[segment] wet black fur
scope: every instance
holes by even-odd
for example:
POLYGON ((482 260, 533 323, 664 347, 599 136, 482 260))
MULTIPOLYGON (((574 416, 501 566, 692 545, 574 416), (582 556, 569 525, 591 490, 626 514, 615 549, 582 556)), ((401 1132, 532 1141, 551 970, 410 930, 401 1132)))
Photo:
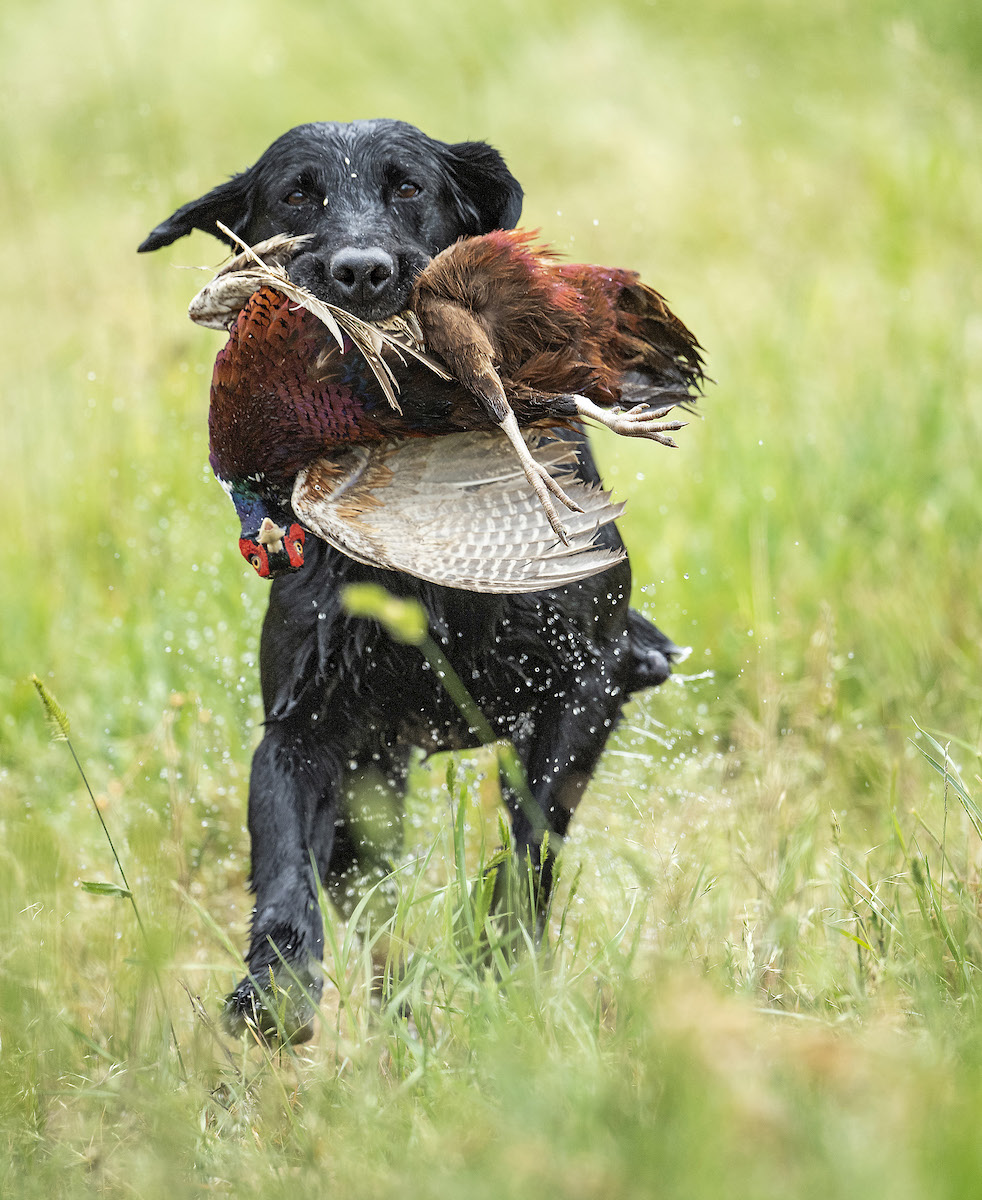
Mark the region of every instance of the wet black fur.
MULTIPOLYGON (((531 595, 493 596, 441 588, 398 573, 363 567, 317 539, 309 539, 305 569, 274 581, 261 642, 261 680, 267 724, 253 761, 248 813, 256 901, 248 956, 249 973, 229 999, 226 1018, 235 1029, 248 1017, 272 1025, 259 997, 271 971, 285 987, 295 975, 314 998, 319 997, 323 932, 311 859, 330 894, 349 911, 351 881, 376 869, 400 824, 399 791, 413 747, 428 751, 473 746, 475 739, 416 648, 394 643, 374 621, 348 616, 338 599, 346 582, 371 581, 426 605, 432 630, 496 731, 516 744, 542 817, 532 821, 505 788, 516 846, 541 872, 543 902, 551 884, 553 860, 580 796, 630 693, 665 681, 675 646, 629 605, 630 571, 627 561, 575 585, 531 595), (352 802, 363 813, 366 794, 376 798, 376 839, 352 817, 352 802), (549 830, 548 853, 540 854, 543 827, 549 830)), ((216 218, 252 243, 278 232, 314 235, 290 272, 328 301, 342 303, 367 318, 381 318, 404 308, 414 276, 434 254, 460 237, 516 226, 523 192, 498 153, 483 143, 444 144, 399 121, 360 121, 301 125, 277 140, 252 167, 178 210, 150 234, 139 250, 157 249, 198 228, 217 235, 216 218)), ((312 1013, 301 997, 287 1018, 288 1032, 299 1038, 307 1033, 312 1013)), ((586 438, 565 434, 576 444, 584 476, 597 478, 586 438)), ((613 524, 601 536, 613 548, 623 545, 613 524)))

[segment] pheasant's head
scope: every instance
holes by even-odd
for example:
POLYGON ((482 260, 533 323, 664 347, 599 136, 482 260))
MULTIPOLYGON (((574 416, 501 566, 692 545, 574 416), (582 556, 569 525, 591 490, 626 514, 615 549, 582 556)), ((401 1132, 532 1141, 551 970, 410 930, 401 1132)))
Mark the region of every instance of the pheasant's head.
POLYGON ((241 525, 239 544, 240 552, 261 578, 270 578, 299 569, 304 565, 304 547, 306 532, 298 522, 287 501, 259 474, 246 480, 230 482, 218 475, 219 481, 234 503, 241 525))
POLYGON ((240 552, 253 567, 261 578, 268 578, 303 567, 305 530, 295 521, 286 528, 277 524, 267 516, 263 518, 258 531, 251 535, 244 534, 239 540, 240 552))

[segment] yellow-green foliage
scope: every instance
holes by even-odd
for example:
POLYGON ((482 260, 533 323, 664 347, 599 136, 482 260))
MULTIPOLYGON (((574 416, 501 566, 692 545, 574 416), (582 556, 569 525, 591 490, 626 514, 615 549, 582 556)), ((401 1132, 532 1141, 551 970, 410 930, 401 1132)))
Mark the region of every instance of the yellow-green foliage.
POLYGON ((341 2, 10 0, 0 16, 3 406, 0 458, 7 565, 0 575, 0 1190, 4 1195, 675 1196, 954 1196, 973 1194, 979 1179, 979 841, 982 606, 982 278, 980 258, 982 16, 960 0, 705 0, 341 2), (715 382, 676 451, 598 436, 606 477, 629 507, 622 524, 635 568, 635 601, 691 652, 678 680, 632 705, 573 827, 547 954, 482 969, 467 930, 480 925, 484 892, 461 893, 456 854, 474 878, 500 842, 486 760, 414 770, 396 916, 382 943, 406 973, 397 1002, 375 1013, 367 995, 368 950, 349 929, 332 927, 323 1029, 302 1059, 223 1044, 211 1033, 248 921, 245 783, 260 718, 255 658, 266 589, 237 555, 235 513, 207 469, 207 382, 220 337, 189 325, 183 307, 222 248, 202 234, 140 259, 134 247, 173 208, 253 161, 276 135, 304 120, 399 116, 446 140, 485 138, 500 148, 527 191, 524 222, 571 257, 640 269, 701 338, 715 382), (141 935, 131 905, 80 885, 121 883, 67 747, 51 744, 32 672, 56 694, 145 921, 141 935))

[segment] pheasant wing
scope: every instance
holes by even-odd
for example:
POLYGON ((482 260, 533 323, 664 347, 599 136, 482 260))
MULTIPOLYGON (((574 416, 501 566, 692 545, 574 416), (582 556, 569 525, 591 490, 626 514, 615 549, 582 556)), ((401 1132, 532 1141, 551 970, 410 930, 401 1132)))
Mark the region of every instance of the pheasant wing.
POLYGON ((597 531, 620 515, 624 505, 611 503, 609 493, 577 476, 575 454, 567 443, 539 434, 527 435, 527 445, 537 462, 555 474, 583 510, 568 517, 569 545, 560 544, 506 437, 494 430, 352 447, 312 465, 298 474, 292 497, 293 512, 308 529, 359 562, 407 573, 440 585, 480 592, 519 593, 561 586, 607 569, 624 558, 624 554, 595 543, 597 531))

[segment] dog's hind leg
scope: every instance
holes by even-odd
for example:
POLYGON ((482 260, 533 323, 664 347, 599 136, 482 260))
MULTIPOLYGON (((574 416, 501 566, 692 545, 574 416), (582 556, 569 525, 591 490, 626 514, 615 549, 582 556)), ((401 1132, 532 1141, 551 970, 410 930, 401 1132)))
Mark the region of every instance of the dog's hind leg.
POLYGON ((409 754, 408 748, 398 748, 384 769, 379 765, 349 767, 341 786, 342 803, 340 815, 328 809, 318 816, 315 838, 320 876, 332 901, 345 917, 349 916, 368 887, 389 873, 402 846, 404 796, 409 754), (333 836, 319 830, 327 820, 333 821, 333 836))
POLYGON ((621 679, 627 664, 624 646, 611 644, 592 649, 588 659, 585 651, 577 671, 568 676, 560 693, 541 703, 534 722, 518 740, 519 753, 525 764, 529 787, 535 806, 534 810, 505 787, 502 795, 510 812, 518 880, 534 905, 536 937, 543 933, 553 886, 556 860, 573 815, 580 802, 629 694, 621 679))
MULTIPOLYGON (((382 755, 374 754, 372 766, 350 768, 343 781, 341 813, 325 807, 318 817, 314 839, 318 869, 328 897, 344 919, 350 919, 358 909, 357 927, 359 935, 368 943, 373 970, 372 993, 381 998, 401 969, 401 958, 391 939, 391 919, 396 911, 400 891, 392 874, 403 845, 404 796, 410 751, 408 747, 394 747, 382 755)), ((336 964, 336 969, 344 971, 347 964, 336 964)))

